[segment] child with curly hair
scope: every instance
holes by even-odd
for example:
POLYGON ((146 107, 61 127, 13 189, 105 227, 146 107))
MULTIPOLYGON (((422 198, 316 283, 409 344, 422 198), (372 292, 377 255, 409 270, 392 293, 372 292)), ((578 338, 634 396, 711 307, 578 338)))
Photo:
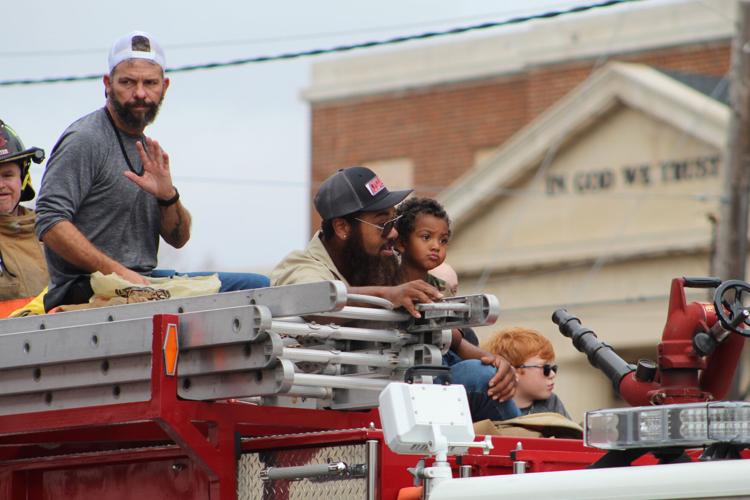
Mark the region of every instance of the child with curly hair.
MULTIPOLYGON (((406 200, 398 206, 396 228, 399 237, 394 247, 401 256, 400 271, 401 282, 423 279, 446 296, 453 295, 445 281, 439 279, 429 273, 445 261, 451 233, 449 217, 443 207, 434 199, 414 197, 406 200)), ((443 357, 443 364, 451 367, 452 383, 465 385, 472 410, 472 416, 475 421, 484 419, 503 420, 517 416, 519 411, 513 401, 514 374, 507 360, 481 349, 465 340, 461 331, 454 329, 450 347, 443 357), (508 388, 501 394, 495 394, 494 386, 506 384, 508 388)))
POLYGON ((451 237, 450 220, 445 210, 435 199, 415 197, 406 200, 397 207, 397 216, 396 229, 399 236, 395 247, 401 256, 400 272, 402 282, 406 282, 421 279, 438 289, 444 295, 453 295, 447 283, 428 272, 442 264, 446 257, 448 244, 451 237))
POLYGON ((502 356, 510 362, 515 369, 518 381, 514 400, 523 415, 534 413, 555 412, 571 419, 561 400, 553 393, 558 367, 555 363, 555 354, 554 349, 550 341, 537 331, 521 327, 514 327, 501 330, 488 339, 482 346, 489 351, 502 356))

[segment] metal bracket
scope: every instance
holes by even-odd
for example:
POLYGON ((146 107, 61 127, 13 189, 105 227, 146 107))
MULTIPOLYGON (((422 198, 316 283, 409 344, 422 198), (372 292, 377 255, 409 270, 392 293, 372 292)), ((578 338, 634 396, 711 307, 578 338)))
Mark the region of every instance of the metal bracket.
POLYGON ((365 477, 367 473, 368 468, 367 464, 355 464, 350 466, 341 461, 336 461, 323 464, 312 464, 300 466, 282 467, 271 467, 261 470, 259 478, 263 481, 276 481, 280 480, 293 481, 299 481, 305 479, 317 482, 348 479, 365 477))

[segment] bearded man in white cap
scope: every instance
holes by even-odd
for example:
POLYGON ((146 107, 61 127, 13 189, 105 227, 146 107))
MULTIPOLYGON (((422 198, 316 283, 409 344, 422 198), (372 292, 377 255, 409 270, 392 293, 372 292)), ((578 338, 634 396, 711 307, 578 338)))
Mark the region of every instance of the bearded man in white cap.
MULTIPOLYGON (((165 55, 159 43, 147 33, 136 31, 118 39, 113 45, 108 58, 109 73, 103 76, 106 100, 105 106, 81 118, 68 127, 52 150, 43 179, 36 207, 37 211, 36 234, 45 244, 45 252, 50 275, 50 288, 45 300, 46 311, 60 304, 75 304, 87 302, 92 294, 89 278, 92 272, 115 273, 135 284, 148 284, 146 277, 171 275, 156 271, 159 236, 175 248, 183 247, 190 238, 191 216, 180 201, 179 193, 172 182, 169 158, 158 142, 144 135, 145 128, 154 121, 170 83, 165 74, 165 55)), ((223 291, 269 285, 266 277, 246 273, 219 273, 223 291)))

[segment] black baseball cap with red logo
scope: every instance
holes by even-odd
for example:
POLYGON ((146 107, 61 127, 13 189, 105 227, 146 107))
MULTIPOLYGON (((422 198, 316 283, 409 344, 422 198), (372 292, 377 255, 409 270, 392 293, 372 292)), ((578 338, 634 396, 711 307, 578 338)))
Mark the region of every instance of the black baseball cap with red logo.
POLYGON ((370 169, 360 166, 355 166, 339 170, 322 183, 314 199, 315 208, 323 220, 328 220, 363 211, 368 212, 378 211, 392 207, 404 200, 413 190, 389 191, 379 177, 370 169))

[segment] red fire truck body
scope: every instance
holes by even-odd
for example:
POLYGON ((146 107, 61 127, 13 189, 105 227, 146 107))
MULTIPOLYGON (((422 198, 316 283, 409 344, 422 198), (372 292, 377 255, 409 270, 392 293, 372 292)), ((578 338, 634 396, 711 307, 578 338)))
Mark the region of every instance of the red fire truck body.
MULTIPOLYGON (((341 283, 331 282, 209 296, 5 321, 0 337, 0 499, 205 499, 336 498, 397 499, 413 485, 418 456, 396 454, 386 445, 374 397, 388 383, 402 379, 404 370, 415 365, 437 365, 449 328, 493 323, 498 309, 492 296, 470 296, 424 308, 424 321, 413 321, 396 311, 346 306, 347 300, 362 302, 366 298, 348 296, 341 283), (366 327, 327 326, 308 320, 325 316, 362 322, 366 327), (291 345, 289 338, 300 340, 300 345, 291 345)), ((581 440, 492 436, 489 454, 473 448, 448 460, 456 482, 471 490, 480 478, 581 470, 603 459, 605 451, 585 446, 581 440)), ((625 383, 659 393, 659 373, 636 373, 634 368, 623 377, 641 377, 625 383)), ((662 455, 634 454, 627 461, 637 466, 664 463, 662 455)), ((579 349, 587 332, 569 328, 579 349)), ((588 471, 592 489, 601 488, 596 470, 588 471)), ((711 353, 702 353, 702 370, 711 353)), ((707 330, 719 321, 708 317, 707 330)), ((685 455, 696 461, 698 450, 685 455)))

